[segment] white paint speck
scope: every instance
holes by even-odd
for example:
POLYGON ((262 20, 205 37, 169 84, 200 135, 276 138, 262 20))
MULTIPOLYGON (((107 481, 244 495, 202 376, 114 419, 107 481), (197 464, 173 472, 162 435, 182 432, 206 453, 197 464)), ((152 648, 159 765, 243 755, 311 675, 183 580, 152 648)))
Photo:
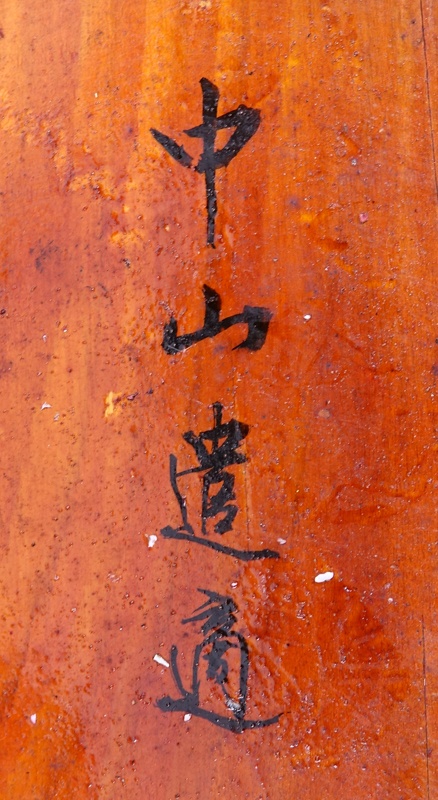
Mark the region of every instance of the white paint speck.
POLYGON ((44 334, 42 337, 43 341, 46 342, 47 340, 47 335, 44 334))
POLYGON ((58 421, 60 416, 59 412, 58 414, 57 412, 54 416, 54 421, 58 421))
POLYGON ((390 604, 394 602, 392 597, 389 597, 388 599, 388 603, 390 603, 390 604))
POLYGON ((184 721, 186 722, 190 721, 191 717, 191 714, 188 713, 184 715, 184 721))
POLYGON ((286 540, 282 538, 279 538, 277 539, 278 543, 283 545, 286 544, 286 540))
POLYGON ((98 96, 98 94, 96 91, 95 93, 95 98, 99 97, 98 96))
POLYGON ((49 404, 45 402, 44 402, 41 407, 41 410, 43 410, 47 408, 49 408, 53 407, 49 404))
POLYGON ((231 582, 231 587, 235 588, 236 586, 237 588, 238 583, 236 582, 231 582))
POLYGON ((59 580, 59 576, 57 575, 55 575, 54 578, 55 581, 58 581, 59 580))
POLYGON ((305 316, 304 314, 304 320, 308 321, 309 320, 311 319, 311 315, 310 314, 306 314, 305 316))
POLYGON ((329 571, 327 572, 318 574, 315 578, 315 583, 321 583, 329 581, 334 577, 334 573, 329 571))
POLYGON ((148 547, 150 548, 154 547, 155 544, 157 540, 157 536, 155 535, 151 535, 149 536, 148 537, 148 547))
POLYGON ((157 654, 155 654, 153 658, 154 661, 159 664, 167 668, 169 668, 170 665, 169 664, 163 657, 157 654))
POLYGON ((74 607, 70 610, 74 613, 75 613, 77 609, 75 608, 77 607, 74 607))
POLYGON ((225 703, 229 709, 235 712, 241 711, 241 704, 235 701, 230 698, 226 698, 228 699, 225 699, 225 703))
POLYGON ((36 724, 37 719, 37 715, 36 714, 32 714, 30 717, 30 720, 32 724, 36 724))

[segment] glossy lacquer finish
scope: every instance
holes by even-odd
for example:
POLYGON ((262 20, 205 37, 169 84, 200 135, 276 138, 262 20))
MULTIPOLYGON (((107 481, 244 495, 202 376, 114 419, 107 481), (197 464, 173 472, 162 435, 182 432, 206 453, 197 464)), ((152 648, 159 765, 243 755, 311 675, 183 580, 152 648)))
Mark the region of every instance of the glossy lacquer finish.
POLYGON ((437 796, 438 680, 437 612, 438 368, 438 248, 434 126, 438 125, 438 14, 431 0, 370 1, 268 0, 5 0, 0 15, 1 385, 0 797, 4 800, 292 799, 431 800, 437 796))

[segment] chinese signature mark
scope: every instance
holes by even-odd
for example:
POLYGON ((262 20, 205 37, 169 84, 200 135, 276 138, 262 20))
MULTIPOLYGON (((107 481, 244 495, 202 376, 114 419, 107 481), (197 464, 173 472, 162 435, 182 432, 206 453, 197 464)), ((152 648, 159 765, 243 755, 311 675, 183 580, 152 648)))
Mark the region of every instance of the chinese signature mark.
POLYGON ((184 432, 183 437, 194 449, 199 466, 177 472, 177 458, 172 454, 170 458, 170 482, 179 506, 183 524, 177 529, 167 526, 160 531, 164 538, 183 539, 214 549, 225 554, 234 556, 245 561, 267 558, 279 558, 279 552, 267 549, 252 551, 233 548, 208 538, 207 522, 223 514, 214 524, 214 533, 222 535, 232 530, 233 524, 238 508, 232 501, 236 499, 234 491, 235 475, 225 469, 230 466, 244 463, 248 459, 239 449, 249 430, 249 426, 234 419, 224 423, 222 419, 223 406, 217 402, 213 404, 214 427, 197 435, 192 431, 184 432), (204 537, 196 536, 189 519, 186 501, 178 488, 178 478, 195 473, 203 473, 202 486, 202 519, 201 530, 204 537), (215 494, 210 493, 212 488, 220 486, 215 494))
POLYGON ((193 345, 205 339, 214 337, 223 331, 237 324, 246 323, 248 327, 247 337, 233 349, 246 348, 252 351, 260 350, 265 343, 270 321, 273 315, 269 309, 261 307, 244 306, 243 312, 235 314, 220 320, 221 302, 220 295, 214 290, 204 284, 203 290, 205 305, 205 314, 203 327, 195 332, 178 336, 178 322, 173 316, 165 326, 162 346, 165 351, 169 355, 184 351, 193 345))
MULTIPOLYGON (((197 164, 194 168, 196 172, 205 175, 207 204, 207 245, 215 248, 215 220, 217 213, 217 199, 215 183, 215 176, 216 170, 227 166, 253 136, 256 132, 260 124, 260 111, 241 104, 238 108, 218 117, 217 110, 220 94, 218 88, 206 78, 200 80, 203 97, 203 123, 190 129, 184 131, 189 137, 202 139, 204 146, 203 152, 197 164), (215 150, 215 141, 218 130, 235 127, 235 131, 223 148, 215 150)), ((158 143, 178 162, 185 167, 191 168, 193 159, 187 151, 173 139, 151 127, 150 131, 158 143)))
POLYGON ((182 620, 182 624, 202 622, 200 630, 204 638, 196 647, 193 659, 191 691, 187 691, 183 685, 177 662, 178 651, 176 646, 172 645, 170 658, 173 677, 181 697, 177 699, 166 696, 158 700, 157 705, 164 712, 184 712, 207 720, 217 726, 235 733, 241 733, 245 730, 270 726, 278 721, 281 714, 262 720, 245 719, 249 666, 249 652, 247 643, 243 635, 238 631, 234 630, 237 620, 235 613, 238 609, 233 599, 206 589, 197 589, 208 597, 207 601, 196 609, 192 617, 182 620), (205 679, 214 683, 220 688, 224 705, 228 712, 222 714, 203 708, 200 704, 200 696, 201 680, 199 676, 201 660, 206 662, 205 679), (238 651, 240 664, 236 671, 236 661, 232 661, 232 651, 238 651))

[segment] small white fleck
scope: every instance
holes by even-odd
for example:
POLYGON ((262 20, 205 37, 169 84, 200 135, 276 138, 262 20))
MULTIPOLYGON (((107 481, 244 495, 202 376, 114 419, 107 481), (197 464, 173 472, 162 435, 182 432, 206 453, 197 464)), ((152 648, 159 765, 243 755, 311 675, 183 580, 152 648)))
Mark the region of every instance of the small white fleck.
POLYGON ((44 402, 41 407, 41 410, 43 410, 47 408, 51 408, 52 406, 46 402, 44 402))
POLYGON ((47 340, 47 335, 44 334, 42 337, 44 342, 48 341, 47 340))
POLYGON ((98 96, 98 94, 96 91, 95 93, 95 98, 99 97, 98 96))
POLYGON ((277 539, 278 543, 283 545, 286 544, 286 540, 282 538, 279 538, 277 539))
POLYGON ((123 630, 123 627, 120 627, 119 630, 123 630))
POLYGON ((357 164, 357 160, 353 158, 351 161, 351 164, 354 166, 358 165, 357 164))
POLYGON ((229 709, 235 712, 241 711, 241 704, 235 701, 230 698, 226 698, 228 699, 225 699, 225 703, 229 709))
POLYGON ((236 586, 237 588, 238 583, 236 582, 231 582, 231 587, 235 588, 236 586))
POLYGON ((63 330, 64 333, 67 333, 67 330, 69 329, 65 328, 63 330))
POLYGON ((58 420, 60 416, 59 412, 58 414, 57 412, 54 416, 54 421, 58 421, 58 420))
POLYGON ((186 722, 190 721, 191 717, 191 714, 188 713, 184 715, 184 721, 186 722))
POLYGON ((77 607, 74 607, 70 610, 74 613, 75 613, 77 609, 75 608, 77 607))
POLYGON ((37 715, 36 714, 32 714, 30 717, 31 722, 32 724, 36 724, 37 719, 37 715))
POLYGON ((170 665, 169 664, 164 658, 157 654, 155 654, 153 658, 154 661, 163 666, 167 668, 169 668, 170 665))
POLYGON ((322 583, 328 581, 329 581, 334 577, 334 573, 329 571, 324 573, 318 574, 315 578, 315 582, 318 583, 322 583))
POLYGON ((59 576, 57 575, 55 575, 54 578, 55 581, 58 581, 59 580, 59 576))
POLYGON ((394 602, 392 597, 389 597, 388 599, 388 603, 392 603, 394 602))
POLYGON ((132 705, 135 705, 136 703, 135 699, 134 701, 133 699, 131 702, 132 705))
POLYGON ((157 540, 157 536, 155 535, 152 535, 148 536, 148 547, 151 548, 153 547, 157 540))
POLYGON ((304 318, 305 320, 309 320, 311 319, 311 315, 310 314, 306 314, 305 316, 304 314, 304 318))

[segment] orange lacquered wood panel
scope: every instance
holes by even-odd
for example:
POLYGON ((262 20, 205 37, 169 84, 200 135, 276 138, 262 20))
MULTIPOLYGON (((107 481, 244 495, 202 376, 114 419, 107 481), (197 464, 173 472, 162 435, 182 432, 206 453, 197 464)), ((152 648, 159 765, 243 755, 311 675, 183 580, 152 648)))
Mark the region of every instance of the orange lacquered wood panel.
POLYGON ((102 799, 338 800, 433 800, 437 793, 438 689, 437 602, 438 377, 436 127, 438 123, 438 16, 431 0, 389 2, 221 0, 82 0, 6 0, 0 12, 1 251, 0 300, 1 439, 0 792, 1 800, 102 799))

